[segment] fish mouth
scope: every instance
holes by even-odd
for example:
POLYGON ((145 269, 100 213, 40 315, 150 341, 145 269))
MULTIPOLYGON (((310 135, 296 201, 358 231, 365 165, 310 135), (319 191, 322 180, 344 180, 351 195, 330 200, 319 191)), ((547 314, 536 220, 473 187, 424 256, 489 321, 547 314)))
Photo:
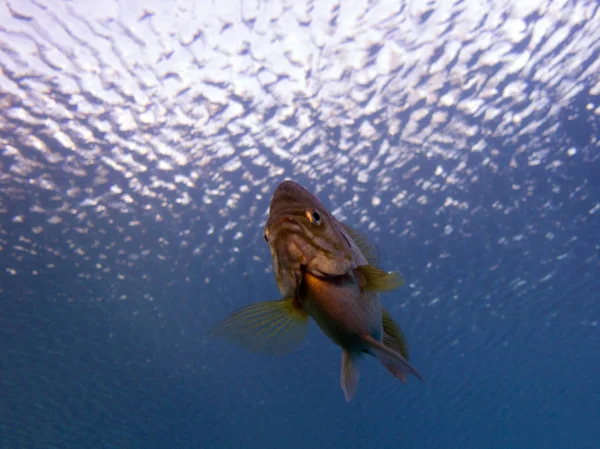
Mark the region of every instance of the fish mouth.
POLYGON ((279 213, 273 214, 268 218, 265 228, 268 236, 268 241, 270 245, 276 244, 276 241, 285 240, 288 235, 301 234, 305 233, 297 217, 288 213, 279 213))
POLYGON ((287 214, 284 214, 269 220, 268 229, 278 229, 291 227, 295 227, 299 226, 296 220, 291 216, 287 214))

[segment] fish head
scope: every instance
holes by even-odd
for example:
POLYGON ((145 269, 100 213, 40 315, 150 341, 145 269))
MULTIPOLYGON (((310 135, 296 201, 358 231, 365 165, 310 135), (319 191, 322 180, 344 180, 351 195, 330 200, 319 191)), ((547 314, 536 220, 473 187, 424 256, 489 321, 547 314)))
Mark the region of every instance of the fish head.
POLYGON ((356 264, 351 245, 340 224, 318 198, 301 186, 292 181, 284 181, 276 188, 270 204, 269 216, 265 228, 265 239, 270 247, 276 280, 282 297, 286 298, 293 297, 302 282, 304 272, 308 272, 315 276, 340 276, 355 268, 356 264))

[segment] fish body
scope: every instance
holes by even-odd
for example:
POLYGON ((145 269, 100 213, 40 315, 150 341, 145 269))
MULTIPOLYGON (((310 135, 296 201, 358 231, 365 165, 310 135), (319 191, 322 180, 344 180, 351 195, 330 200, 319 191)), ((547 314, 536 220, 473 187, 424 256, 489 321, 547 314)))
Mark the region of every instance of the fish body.
POLYGON ((336 219, 315 195, 292 181, 285 181, 276 188, 271 202, 264 236, 270 247, 275 277, 282 299, 253 304, 240 310, 215 326, 216 334, 234 339, 247 348, 263 352, 284 353, 300 342, 306 331, 309 316, 313 319, 326 336, 343 349, 340 382, 348 402, 355 394, 359 376, 358 361, 364 353, 378 358, 395 377, 406 383, 406 374, 411 374, 422 380, 421 375, 408 363, 408 349, 402 332, 386 310, 381 307, 379 292, 393 290, 403 283, 398 273, 388 273, 379 268, 377 249, 361 234, 336 219))
POLYGON ((306 273, 298 295, 301 305, 314 320, 320 328, 334 343, 348 350, 361 352, 364 348, 362 336, 366 334, 381 342, 383 333, 382 326, 382 311, 379 296, 376 292, 362 290, 360 284, 360 272, 354 270, 347 274, 332 278, 319 278, 306 273))

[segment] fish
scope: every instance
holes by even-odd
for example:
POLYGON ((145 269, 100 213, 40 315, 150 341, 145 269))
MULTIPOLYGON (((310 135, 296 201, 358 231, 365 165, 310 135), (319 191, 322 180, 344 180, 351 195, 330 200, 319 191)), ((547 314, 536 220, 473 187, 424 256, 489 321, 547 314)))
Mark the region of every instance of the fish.
POLYGON ((364 354, 378 359, 390 373, 403 383, 407 383, 407 375, 411 375, 424 382, 424 378, 409 362, 408 345, 401 329, 380 301, 380 293, 394 290, 405 283, 399 272, 387 272, 379 267, 379 250, 364 234, 337 220, 316 196, 294 181, 285 180, 276 187, 270 203, 268 218, 264 230, 264 238, 270 248, 273 270, 281 299, 255 303, 236 311, 213 327, 213 335, 233 341, 251 351, 272 354, 285 354, 297 347, 306 335, 310 318, 314 321, 325 335, 342 350, 340 385, 348 403, 355 397, 359 379, 359 363, 364 354))

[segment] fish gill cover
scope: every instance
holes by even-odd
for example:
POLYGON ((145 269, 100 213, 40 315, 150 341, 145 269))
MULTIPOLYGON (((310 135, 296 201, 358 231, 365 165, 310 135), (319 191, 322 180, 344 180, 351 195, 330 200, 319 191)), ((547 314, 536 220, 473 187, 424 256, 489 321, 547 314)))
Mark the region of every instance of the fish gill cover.
POLYGON ((600 417, 600 276, 598 252, 600 245, 600 6, 595 1, 283 1, 73 2, 14 0, 0 4, 0 448, 63 448, 306 447, 596 447, 600 417), (365 364, 360 397, 348 407, 338 391, 339 352, 313 328, 301 349, 286 358, 257 357, 207 337, 208 327, 240 305, 277 298, 268 249, 261 237, 272 189, 285 178, 293 179, 317 194, 334 214, 378 242, 385 266, 403 273, 407 285, 381 299, 406 332, 414 360, 429 382, 400 387, 373 363, 365 364))

